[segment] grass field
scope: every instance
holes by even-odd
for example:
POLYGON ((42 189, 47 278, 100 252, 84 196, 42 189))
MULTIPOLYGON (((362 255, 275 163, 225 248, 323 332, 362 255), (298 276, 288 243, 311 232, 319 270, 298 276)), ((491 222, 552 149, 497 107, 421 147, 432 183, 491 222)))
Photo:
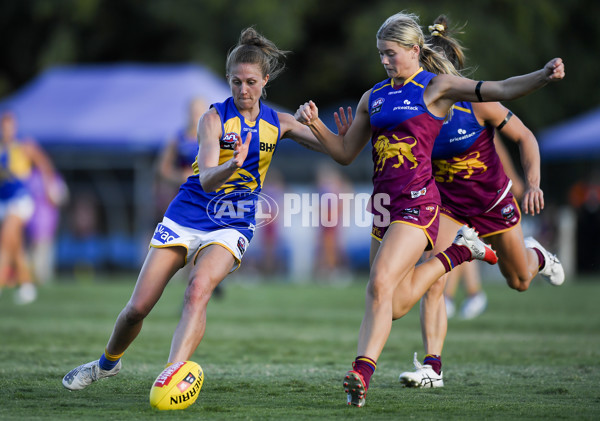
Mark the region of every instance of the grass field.
POLYGON ((269 419, 369 419, 489 420, 553 419, 600 420, 600 282, 572 282, 555 289, 537 280, 528 292, 519 294, 500 284, 486 285, 489 301, 488 312, 473 321, 451 320, 444 355, 445 389, 403 389, 397 381, 398 373, 412 368, 412 352, 422 352, 417 308, 394 324, 392 334, 378 363, 365 408, 346 407, 341 381, 355 355, 357 334, 363 311, 364 286, 358 283, 345 287, 283 284, 227 284, 224 299, 210 303, 207 335, 193 357, 205 370, 205 382, 197 402, 184 411, 156 411, 149 406, 148 396, 153 380, 163 368, 169 349, 171 335, 178 320, 184 286, 180 281, 172 284, 145 323, 143 331, 124 356, 122 373, 77 393, 62 388, 61 377, 73 367, 99 357, 111 331, 114 319, 129 297, 134 277, 127 281, 84 284, 61 282, 41 288, 38 302, 22 308, 12 303, 12 291, 6 289, 0 297, 0 419, 22 420, 47 419, 57 420, 238 419, 260 420, 269 419))

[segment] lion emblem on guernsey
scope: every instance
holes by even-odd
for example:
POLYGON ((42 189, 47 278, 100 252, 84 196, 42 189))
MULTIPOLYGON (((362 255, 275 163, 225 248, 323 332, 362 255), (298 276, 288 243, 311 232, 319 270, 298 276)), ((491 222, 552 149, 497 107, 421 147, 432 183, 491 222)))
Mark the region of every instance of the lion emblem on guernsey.
POLYGON ((409 169, 414 169, 419 165, 411 149, 417 144, 417 140, 413 137, 409 136, 399 139, 396 135, 392 135, 393 139, 398 142, 392 144, 386 136, 380 135, 374 145, 374 148, 378 157, 375 167, 375 171, 382 171, 387 160, 397 158, 397 163, 393 164, 393 168, 397 168, 404 164, 405 158, 413 164, 409 169), (410 143, 404 141, 411 138, 414 142, 410 143))
POLYGON ((480 152, 477 151, 461 157, 454 157, 451 161, 445 160, 436 160, 432 163, 437 166, 437 170, 434 174, 436 182, 453 182, 455 175, 459 174, 464 179, 469 179, 477 170, 479 174, 481 174, 487 171, 487 167, 483 161, 479 160, 480 152))

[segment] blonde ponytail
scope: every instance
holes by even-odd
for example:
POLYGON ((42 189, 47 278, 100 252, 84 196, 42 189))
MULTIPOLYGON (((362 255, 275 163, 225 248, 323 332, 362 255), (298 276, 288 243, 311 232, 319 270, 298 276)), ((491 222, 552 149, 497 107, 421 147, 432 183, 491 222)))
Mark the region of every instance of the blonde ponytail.
POLYGON ((441 53, 432 49, 430 45, 425 42, 425 38, 421 28, 418 22, 419 17, 413 14, 400 12, 388 18, 380 28, 377 33, 377 39, 396 42, 404 48, 411 48, 415 45, 419 46, 420 50, 419 60, 423 67, 428 71, 437 74, 452 74, 460 76, 460 73, 455 69, 450 61, 441 53))
POLYGON ((430 34, 426 39, 426 43, 430 44, 431 48, 442 53, 452 64, 454 68, 461 72, 464 70, 466 60, 464 51, 465 49, 462 45, 459 40, 455 38, 455 34, 461 34, 465 24, 458 28, 449 29, 449 23, 448 18, 444 15, 440 15, 435 19, 433 24, 428 27, 430 34))
POLYGON ((429 72, 437 74, 452 74, 457 76, 461 76, 460 74, 448 59, 437 51, 431 48, 429 44, 424 43, 419 55, 419 59, 423 67, 429 72))

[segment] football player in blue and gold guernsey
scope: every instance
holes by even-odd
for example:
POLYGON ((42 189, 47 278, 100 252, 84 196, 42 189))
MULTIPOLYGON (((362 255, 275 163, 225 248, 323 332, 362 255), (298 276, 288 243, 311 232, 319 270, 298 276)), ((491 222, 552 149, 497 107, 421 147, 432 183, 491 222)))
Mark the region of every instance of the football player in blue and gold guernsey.
POLYGON ((27 231, 30 235, 29 241, 34 257, 39 257, 38 240, 41 231, 46 231, 49 222, 48 218, 40 217, 41 208, 58 206, 56 183, 57 174, 51 161, 44 151, 33 139, 19 138, 17 118, 11 111, 3 111, 0 117, 0 218, 2 226, 0 230, 0 292, 13 275, 19 286, 14 298, 18 304, 27 304, 32 302, 38 297, 34 279, 36 274, 31 265, 27 256, 27 231), (36 183, 40 188, 31 189, 36 183), (39 184, 33 181, 40 180, 39 184))
POLYGON ((11 150, 5 147, 5 143, 0 143, 0 294, 7 283, 13 272, 19 287, 15 296, 16 303, 27 304, 35 300, 37 295, 25 249, 25 230, 26 224, 34 213, 34 203, 31 194, 24 181, 19 178, 11 167, 11 150))
POLYGON ((261 101, 267 82, 274 79, 283 69, 285 53, 251 27, 242 32, 237 46, 229 53, 226 64, 227 78, 233 95, 222 103, 214 104, 200 119, 198 126, 198 157, 193 166, 194 174, 188 178, 166 211, 163 221, 157 226, 131 298, 119 315, 105 350, 99 359, 73 369, 62 379, 63 386, 71 390, 81 390, 96 380, 117 374, 121 367, 121 357, 141 330, 143 321, 159 299, 165 287, 174 274, 187 263, 193 264, 190 281, 185 293, 181 317, 173 336, 167 364, 189 360, 203 338, 205 329, 207 304, 215 287, 231 272, 237 268, 253 235, 255 220, 255 198, 260 191, 279 140, 284 137, 291 138, 306 147, 320 151, 325 151, 309 129, 298 122, 292 115, 273 111, 261 101))
POLYGON ((312 101, 300 106, 295 117, 310 127, 335 161, 348 165, 370 140, 372 145, 374 166, 372 205, 374 217, 371 245, 371 264, 370 277, 366 292, 366 307, 358 338, 357 356, 343 381, 348 405, 363 406, 371 377, 376 368, 376 362, 390 334, 392 321, 405 315, 436 280, 457 265, 475 258, 493 262, 496 255, 478 237, 474 229, 463 226, 452 245, 425 262, 415 267, 424 250, 435 245, 439 223, 440 197, 432 171, 431 154, 435 140, 452 105, 458 101, 497 101, 514 99, 564 77, 564 66, 560 58, 553 59, 539 71, 497 82, 477 82, 460 76, 446 57, 426 43, 416 15, 398 13, 388 18, 378 30, 376 40, 381 62, 389 77, 364 93, 358 105, 355 118, 345 134, 337 135, 328 130, 318 116, 318 109, 312 101))

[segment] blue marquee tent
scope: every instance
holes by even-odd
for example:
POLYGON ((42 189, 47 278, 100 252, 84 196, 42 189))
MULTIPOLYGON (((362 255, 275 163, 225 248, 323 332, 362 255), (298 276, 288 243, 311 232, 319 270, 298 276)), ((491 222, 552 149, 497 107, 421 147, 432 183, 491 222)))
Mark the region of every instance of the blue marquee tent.
POLYGON ((59 235, 58 260, 71 264, 86 256, 89 264, 112 260, 117 265, 136 266, 148 246, 145 236, 154 223, 153 214, 147 200, 153 191, 154 157, 163 144, 187 123, 189 101, 195 97, 201 97, 208 103, 224 101, 231 93, 225 80, 200 65, 115 63, 117 64, 57 66, 49 69, 13 95, 0 101, 0 111, 10 110, 17 115, 20 136, 33 137, 50 153, 58 169, 71 175, 66 181, 76 194, 83 189, 94 192, 107 216, 107 229, 89 244, 69 241, 68 229, 59 235), (133 208, 133 218, 129 214, 129 208, 133 208))
POLYGON ((558 161, 584 159, 596 159, 600 158, 600 107, 589 112, 565 122, 541 131, 538 136, 542 158, 545 161, 558 161))
POLYGON ((155 149, 186 123, 188 102, 193 97, 198 96, 203 98, 209 103, 222 101, 231 94, 225 79, 198 65, 108 64, 104 65, 71 65, 51 68, 14 95, 0 102, 0 110, 10 109, 17 114, 21 134, 33 137, 45 146, 67 146, 71 148, 108 147, 112 148, 155 149))

